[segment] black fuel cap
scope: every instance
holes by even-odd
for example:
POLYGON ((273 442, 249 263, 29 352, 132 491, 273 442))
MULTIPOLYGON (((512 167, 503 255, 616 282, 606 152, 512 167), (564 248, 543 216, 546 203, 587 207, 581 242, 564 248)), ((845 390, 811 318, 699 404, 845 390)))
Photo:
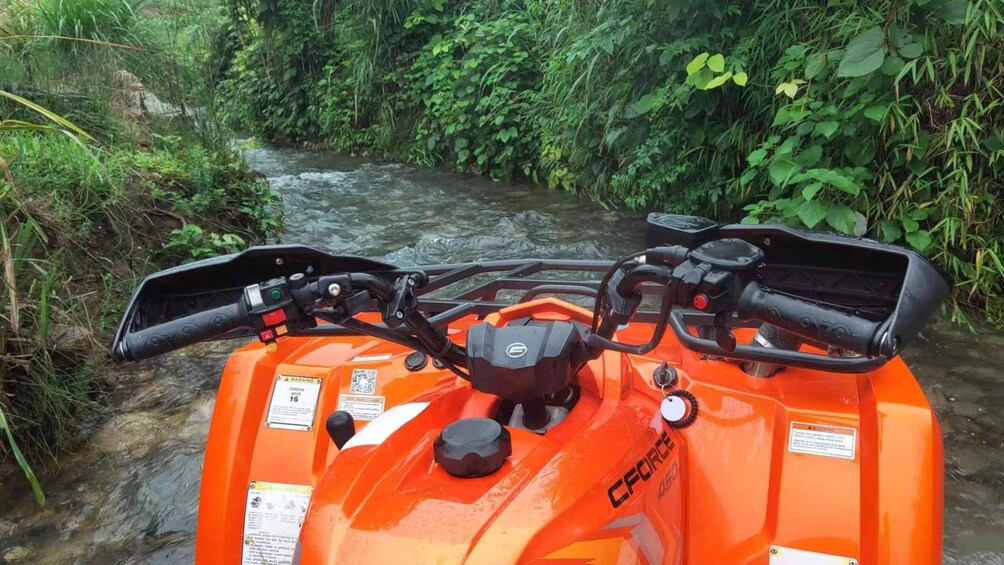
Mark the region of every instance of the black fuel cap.
POLYGON ((434 443, 434 459, 450 474, 456 477, 467 478, 481 477, 493 473, 499 469, 512 452, 510 433, 496 421, 486 418, 465 418, 452 423, 445 427, 434 443))

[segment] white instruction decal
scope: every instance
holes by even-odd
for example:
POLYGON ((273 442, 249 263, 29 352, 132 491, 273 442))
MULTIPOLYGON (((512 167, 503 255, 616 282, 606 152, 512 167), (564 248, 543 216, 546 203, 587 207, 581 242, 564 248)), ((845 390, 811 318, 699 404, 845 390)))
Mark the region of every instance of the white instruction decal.
POLYGON ((339 397, 339 404, 338 409, 347 412, 353 416, 354 420, 359 420, 372 421, 381 415, 384 411, 385 401, 385 397, 379 396, 347 395, 344 394, 339 397))
POLYGON ((278 375, 274 389, 266 420, 266 427, 274 428, 307 431, 312 430, 322 378, 278 375))
POLYGON ((392 353, 386 353, 384 354, 358 355, 351 360, 351 362, 358 363, 365 362, 380 361, 384 361, 388 360, 392 358, 392 353))
POLYGON ((820 424, 797 422, 791 422, 788 450, 794 452, 819 455, 853 460, 855 456, 856 442, 856 429, 820 424))
POLYGON ((856 561, 850 558, 820 553, 801 550, 780 546, 771 546, 769 563, 772 565, 853 565, 856 561))
POLYGON ((376 386, 377 373, 377 369, 353 369, 351 373, 351 379, 350 392, 354 394, 374 394, 376 386))
POLYGON ((313 487, 305 485, 294 485, 256 481, 250 483, 246 500, 243 535, 242 565, 252 565, 290 563, 293 557, 296 543, 301 527, 305 518, 313 487))

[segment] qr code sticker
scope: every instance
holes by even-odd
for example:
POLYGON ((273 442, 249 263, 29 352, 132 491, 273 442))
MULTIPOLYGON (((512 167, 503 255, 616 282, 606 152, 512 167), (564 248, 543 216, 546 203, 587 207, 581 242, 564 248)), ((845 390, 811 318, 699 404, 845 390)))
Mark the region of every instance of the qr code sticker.
POLYGON ((351 376, 351 381, 350 392, 353 394, 374 394, 376 384, 377 370, 373 369, 353 369, 351 376))

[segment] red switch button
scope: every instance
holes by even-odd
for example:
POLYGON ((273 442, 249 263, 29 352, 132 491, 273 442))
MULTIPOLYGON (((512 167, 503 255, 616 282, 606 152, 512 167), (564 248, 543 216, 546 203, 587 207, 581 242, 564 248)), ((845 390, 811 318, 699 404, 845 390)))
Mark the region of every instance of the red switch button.
POLYGON ((694 307, 700 310, 706 309, 709 305, 709 299, 706 295, 702 294, 697 294, 693 299, 693 303, 694 307))
POLYGON ((273 341, 276 337, 275 332, 270 329, 266 329, 259 334, 259 337, 262 342, 273 341))
POLYGON ((275 326, 285 321, 286 317, 285 313, 283 309, 276 309, 262 314, 262 320, 266 326, 275 326))

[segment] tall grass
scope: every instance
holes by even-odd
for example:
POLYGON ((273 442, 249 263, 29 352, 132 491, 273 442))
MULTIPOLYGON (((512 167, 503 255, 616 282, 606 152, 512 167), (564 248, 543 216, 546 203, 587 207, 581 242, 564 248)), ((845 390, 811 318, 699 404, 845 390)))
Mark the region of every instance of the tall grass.
POLYGON ((85 47, 77 39, 120 44, 131 44, 136 42, 142 34, 140 28, 143 21, 136 13, 142 8, 143 0, 42 0, 32 3, 27 0, 20 0, 28 5, 34 21, 36 34, 43 36, 70 38, 57 44, 65 50, 78 50, 85 47))
MULTIPOLYGON (((44 386, 48 378, 66 376, 55 370, 47 345, 52 321, 52 305, 50 300, 58 280, 58 270, 50 263, 33 258, 33 253, 46 238, 25 204, 25 194, 19 194, 8 159, 0 159, 3 176, 0 188, 0 261, 3 265, 3 280, 6 292, 0 294, 0 309, 5 327, 0 328, 0 382, 0 392, 17 385, 15 381, 19 375, 30 388, 44 386), (14 231, 9 233, 9 224, 14 231)), ((34 132, 68 137, 75 147, 84 148, 76 135, 91 138, 77 126, 47 109, 15 95, 0 90, 0 96, 23 106, 47 121, 40 123, 9 119, 0 121, 0 140, 13 133, 17 137, 34 132)), ((32 412, 38 426, 58 425, 57 433, 63 435, 76 410, 80 393, 65 393, 69 390, 63 382, 33 393, 35 408, 32 412)), ((14 434, 4 401, 0 398, 0 428, 17 463, 24 473, 39 504, 45 504, 45 498, 38 479, 20 448, 14 434)))
POLYGON ((93 407, 100 366, 106 357, 97 342, 106 340, 135 279, 164 261, 174 262, 193 253, 212 254, 262 240, 281 228, 274 194, 229 145, 229 138, 214 120, 208 60, 216 21, 195 8, 216 12, 213 0, 13 0, 0 5, 0 280, 0 437, 0 462, 15 461, 23 470, 40 503, 45 499, 31 465, 50 464, 81 435, 80 417, 93 407), (193 251, 173 244, 171 232, 178 227, 203 230, 209 243, 193 251), (138 110, 137 98, 154 107, 153 95, 165 103, 163 114, 138 110), (141 94, 134 89, 138 81, 145 87, 141 94))

